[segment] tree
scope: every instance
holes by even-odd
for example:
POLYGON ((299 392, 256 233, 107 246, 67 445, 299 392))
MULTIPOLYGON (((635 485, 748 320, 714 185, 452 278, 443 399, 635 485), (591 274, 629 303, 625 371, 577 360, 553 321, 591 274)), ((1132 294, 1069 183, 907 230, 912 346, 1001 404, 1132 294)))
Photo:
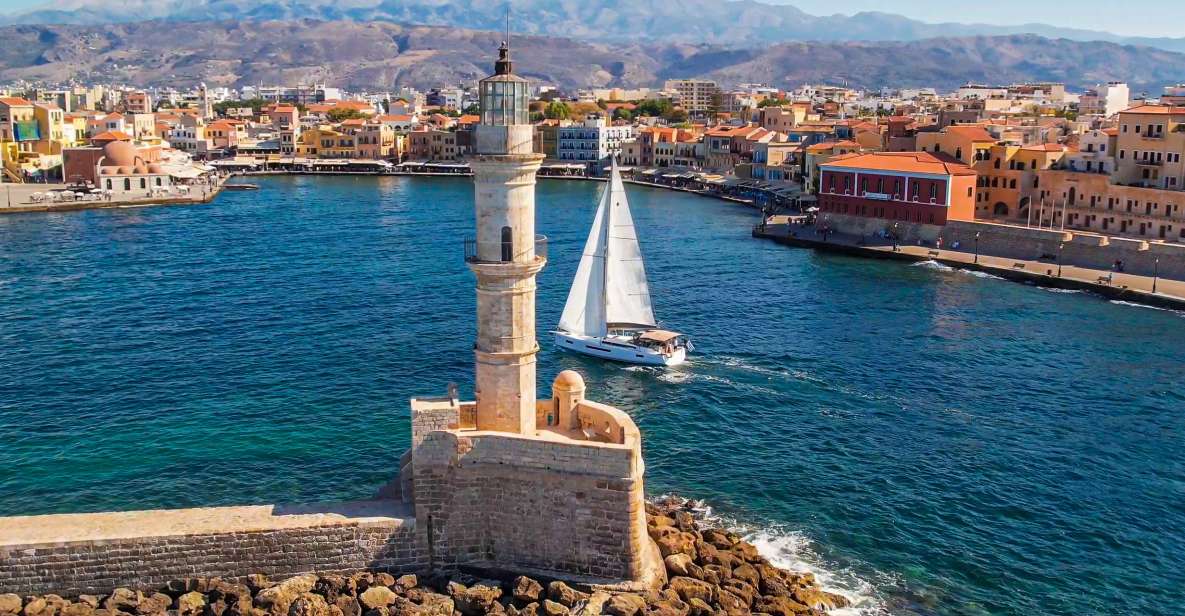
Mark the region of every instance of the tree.
POLYGON ((774 98, 766 98, 758 102, 757 107, 762 108, 773 106, 780 106, 786 103, 786 100, 781 98, 774 98))
POLYGON ((613 115, 613 119, 618 120, 628 121, 632 120, 632 115, 631 111, 623 107, 619 107, 614 110, 613 115))
POLYGON ((664 117, 673 110, 673 106, 669 100, 663 99, 647 99, 638 104, 635 113, 640 116, 646 116, 655 117, 660 116, 664 117))
POLYGON ((569 119, 571 112, 571 110, 567 104, 562 101, 552 100, 544 110, 544 116, 549 119, 569 119))
POLYGON ((663 114, 662 116, 668 123, 673 124, 682 123, 688 121, 688 113, 681 108, 673 108, 668 112, 663 114))
POLYGON ((463 111, 464 114, 472 115, 476 115, 480 114, 480 104, 474 103, 465 108, 463 111))
POLYGON ((607 110, 608 108, 608 103, 604 100, 599 98, 596 102, 597 106, 602 110, 607 110))
POLYGON ((250 107, 256 115, 268 104, 268 101, 258 98, 253 99, 226 101, 219 102, 212 105, 214 112, 219 115, 225 115, 228 110, 234 108, 243 108, 250 107))
POLYGON ((345 120, 356 119, 365 119, 367 116, 356 109, 348 108, 331 108, 326 115, 333 122, 341 122, 345 120))

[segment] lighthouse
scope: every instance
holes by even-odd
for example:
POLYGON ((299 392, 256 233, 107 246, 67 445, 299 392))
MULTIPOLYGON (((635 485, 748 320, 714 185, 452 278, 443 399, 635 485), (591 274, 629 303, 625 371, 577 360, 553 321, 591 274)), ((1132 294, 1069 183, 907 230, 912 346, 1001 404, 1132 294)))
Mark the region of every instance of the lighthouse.
POLYGON ((476 234, 466 242, 466 262, 476 276, 477 336, 474 349, 476 369, 475 379, 476 429, 534 435, 536 422, 536 356, 538 349, 535 327, 536 276, 546 262, 545 240, 535 234, 535 178, 544 156, 533 151, 533 127, 529 120, 529 82, 513 73, 508 43, 502 42, 493 75, 479 81, 480 122, 475 130, 475 154, 470 162, 474 175, 476 234))

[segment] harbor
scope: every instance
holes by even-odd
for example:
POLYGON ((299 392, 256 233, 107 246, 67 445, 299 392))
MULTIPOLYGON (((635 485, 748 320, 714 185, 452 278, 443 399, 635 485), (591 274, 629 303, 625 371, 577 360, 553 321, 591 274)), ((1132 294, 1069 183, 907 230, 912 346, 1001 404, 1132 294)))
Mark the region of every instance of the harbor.
MULTIPOLYGON (((697 350, 686 365, 668 369, 616 365, 561 352, 540 335, 539 373, 577 369, 607 403, 627 408, 646 437, 647 493, 689 496, 780 562, 808 568, 863 609, 932 615, 935 603, 996 613, 1027 604, 1058 614, 1126 601, 1149 612, 1173 599, 1173 580, 1148 566, 1146 543, 1160 541, 1185 520, 1152 495, 1171 488, 1178 455, 1180 354, 1185 338, 1180 314, 1059 289, 1018 284, 962 271, 786 247, 751 237, 756 212, 697 195, 627 185, 658 316, 693 336, 697 350), (1054 576, 1063 563, 1086 558, 1102 579, 1054 576), (1132 546, 1101 547, 1092 536, 1129 532, 1132 546), (995 515, 1024 509, 1032 516, 995 515)), ((468 366, 473 340, 456 331, 474 315, 473 277, 463 266, 462 239, 473 225, 472 187, 466 182, 420 177, 318 177, 294 175, 250 178, 260 190, 220 193, 215 208, 115 208, 78 215, 10 217, 0 224, 0 302, 5 422, 13 436, 1 453, 0 508, 27 514, 367 499, 400 462, 390 443, 408 439, 407 399, 423 393, 423 375, 457 374, 468 366)), ((537 231, 549 237, 549 261, 538 277, 538 329, 557 324, 592 220, 599 183, 539 181, 537 231)), ((1185 555, 1185 546, 1170 542, 1156 549, 1185 555)))

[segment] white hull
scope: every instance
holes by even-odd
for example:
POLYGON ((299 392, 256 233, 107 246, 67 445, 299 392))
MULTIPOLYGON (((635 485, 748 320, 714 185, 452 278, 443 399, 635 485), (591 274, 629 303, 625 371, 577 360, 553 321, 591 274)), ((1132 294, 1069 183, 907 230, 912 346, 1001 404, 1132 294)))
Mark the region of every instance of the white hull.
POLYGON ((626 363, 661 366, 675 366, 685 362, 687 349, 681 345, 669 353, 663 353, 655 349, 634 344, 630 337, 609 335, 604 337, 584 336, 559 332, 555 332, 555 344, 562 349, 604 359, 626 363))

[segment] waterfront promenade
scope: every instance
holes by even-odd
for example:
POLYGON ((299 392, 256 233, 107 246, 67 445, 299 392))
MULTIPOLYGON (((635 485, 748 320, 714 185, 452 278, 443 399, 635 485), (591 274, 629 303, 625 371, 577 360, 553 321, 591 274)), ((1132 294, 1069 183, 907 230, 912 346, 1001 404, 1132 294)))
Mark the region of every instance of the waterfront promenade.
POLYGON ((962 250, 941 249, 925 246, 885 243, 867 245, 864 237, 830 232, 823 236, 814 226, 794 224, 789 216, 773 216, 765 226, 755 227, 754 236, 773 240, 786 244, 878 258, 911 261, 934 261, 948 266, 985 272, 1006 279, 1060 288, 1093 291, 1110 299, 1123 300, 1176 309, 1185 309, 1185 281, 1146 276, 1061 264, 1045 260, 1029 260, 999 257, 962 250))
POLYGON ((192 205, 209 203, 221 192, 225 179, 213 184, 197 184, 189 186, 189 194, 170 194, 166 196, 149 197, 140 192, 116 194, 109 200, 101 197, 57 202, 34 202, 34 194, 67 189, 66 184, 4 184, 0 191, 0 214, 35 212, 50 212, 119 207, 134 207, 152 205, 192 205))

